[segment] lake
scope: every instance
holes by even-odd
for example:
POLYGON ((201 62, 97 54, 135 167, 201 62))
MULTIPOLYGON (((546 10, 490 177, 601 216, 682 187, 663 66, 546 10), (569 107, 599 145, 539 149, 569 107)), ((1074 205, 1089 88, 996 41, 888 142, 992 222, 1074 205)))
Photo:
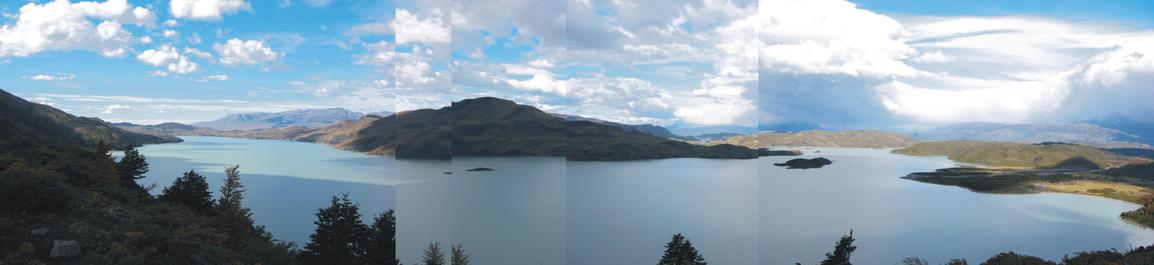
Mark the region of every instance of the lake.
POLYGON ((978 194, 959 188, 920 183, 898 178, 909 173, 954 165, 943 158, 923 158, 892 155, 886 150, 824 148, 805 150, 809 158, 818 150, 835 164, 819 169, 789 170, 771 165, 793 157, 769 157, 753 160, 672 159, 622 162, 574 162, 555 157, 455 158, 451 161, 399 160, 338 150, 324 145, 297 142, 185 136, 185 142, 141 147, 152 167, 143 184, 169 185, 182 172, 193 169, 207 176, 213 189, 220 185, 226 165, 239 164, 246 189, 245 204, 253 209, 254 218, 278 238, 304 245, 312 231, 316 209, 327 206, 331 196, 347 193, 360 204, 366 220, 390 208, 398 210, 398 254, 405 263, 419 262, 420 252, 429 242, 464 245, 475 264, 655 264, 673 233, 686 234, 710 264, 816 264, 841 235, 853 230, 858 248, 853 261, 860 264, 895 264, 904 256, 920 256, 935 264, 954 258, 965 258, 977 263, 998 252, 1011 251, 1055 259, 1077 251, 1128 247, 1154 243, 1153 232, 1121 221, 1117 214, 1138 207, 1129 203, 1086 196, 1059 194, 1017 195, 978 194), (479 166, 496 169, 485 172, 465 171, 479 166))

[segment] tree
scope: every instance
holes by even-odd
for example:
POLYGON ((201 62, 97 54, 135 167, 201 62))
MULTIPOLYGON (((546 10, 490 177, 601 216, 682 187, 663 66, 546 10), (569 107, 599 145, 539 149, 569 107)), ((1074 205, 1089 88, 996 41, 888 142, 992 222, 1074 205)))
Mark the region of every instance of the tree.
POLYGON ((666 246, 667 248, 664 254, 657 264, 660 265, 705 265, 707 264, 702 256, 692 245, 692 243, 679 233, 673 236, 671 240, 666 246))
POLYGON ((233 166, 225 169, 226 177, 224 184, 219 188, 220 194, 215 207, 217 223, 224 236, 223 241, 238 242, 242 239, 252 238, 260 236, 256 228, 251 217, 251 210, 242 206, 244 187, 240 180, 238 166, 233 166))
POLYGON ((428 248, 424 249, 423 265, 446 265, 444 254, 441 248, 439 243, 434 242, 429 244, 428 248))
POLYGON ((459 244, 451 247, 451 265, 469 265, 469 257, 466 252, 462 245, 459 244))
POLYGON ((372 225, 370 226, 368 244, 367 248, 368 260, 369 264, 397 265, 399 264, 396 253, 396 226, 395 213, 393 209, 386 210, 386 212, 376 216, 372 225))
POLYGON ((825 260, 821 262, 821 265, 852 265, 850 258, 852 253, 856 250, 857 246, 853 246, 854 239, 852 229, 849 234, 842 237, 836 245, 833 253, 827 253, 825 260))
POLYGON ((120 174, 120 180, 125 183, 130 183, 135 184, 135 180, 145 178, 144 174, 149 171, 149 165, 143 155, 133 146, 128 146, 124 151, 124 155, 116 165, 117 169, 120 174))
POLYGON ((919 257, 905 257, 902 261, 902 265, 929 265, 929 263, 923 259, 919 257))
POLYGON ((195 172, 190 170, 181 177, 175 179, 172 185, 164 189, 159 197, 161 201, 169 202, 178 205, 184 206, 200 214, 211 214, 213 205, 212 196, 209 190, 208 184, 205 177, 195 172))
POLYGON ((116 182, 115 178, 119 175, 117 165, 115 161, 110 154, 111 148, 107 142, 103 140, 99 140, 93 153, 91 159, 92 165, 88 172, 84 172, 88 175, 88 185, 91 187, 112 187, 116 182))
POLYGON ((346 193, 339 198, 333 195, 330 207, 319 209, 316 215, 318 219, 315 223, 317 227, 315 231, 310 237, 311 241, 306 245, 300 259, 303 264, 324 264, 343 265, 366 264, 368 256, 366 249, 368 244, 369 228, 362 222, 358 204, 352 202, 346 193))
POLYGON ((995 255, 983 263, 983 265, 1055 265, 1057 264, 1037 257, 1025 255, 1020 255, 1013 252, 1006 252, 995 255))
POLYGON ((968 265, 968 262, 964 259, 951 259, 950 261, 945 264, 946 265, 968 265))

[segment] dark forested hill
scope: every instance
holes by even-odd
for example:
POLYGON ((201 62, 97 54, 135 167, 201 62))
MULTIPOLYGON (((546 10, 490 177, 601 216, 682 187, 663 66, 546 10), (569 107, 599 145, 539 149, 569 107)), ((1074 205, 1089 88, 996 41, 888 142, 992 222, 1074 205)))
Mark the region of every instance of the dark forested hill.
POLYGON ((30 102, 0 89, 0 136, 0 145, 7 145, 17 141, 30 140, 47 145, 58 144, 91 145, 102 139, 114 147, 137 146, 144 144, 179 142, 179 138, 168 136, 161 136, 129 132, 97 118, 77 117, 50 106, 30 102))

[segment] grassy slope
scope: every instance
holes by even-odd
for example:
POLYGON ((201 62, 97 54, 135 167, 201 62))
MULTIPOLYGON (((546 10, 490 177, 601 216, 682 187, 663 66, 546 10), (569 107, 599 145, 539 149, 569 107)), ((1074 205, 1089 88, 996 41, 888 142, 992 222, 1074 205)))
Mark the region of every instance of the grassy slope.
POLYGON ((1139 163, 1148 160, 1124 156, 1090 146, 1069 144, 1030 144, 999 142, 961 141, 945 141, 941 142, 932 142, 918 143, 906 148, 894 150, 893 153, 917 156, 947 156, 951 161, 999 167, 1036 168, 1052 168, 1070 166, 1083 166, 1072 162, 1082 163, 1088 162, 1100 168, 1111 168, 1133 163, 1139 163))

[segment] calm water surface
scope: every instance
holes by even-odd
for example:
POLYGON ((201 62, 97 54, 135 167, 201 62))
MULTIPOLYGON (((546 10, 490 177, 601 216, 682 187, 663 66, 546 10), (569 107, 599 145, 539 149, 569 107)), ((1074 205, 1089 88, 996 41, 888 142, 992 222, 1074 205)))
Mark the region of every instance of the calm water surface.
POLYGON ((1088 249, 1126 248, 1154 242, 1154 232, 1121 222, 1117 214, 1138 207, 1129 203, 1084 196, 1057 194, 1025 195, 993 195, 973 193, 959 188, 924 184, 897 178, 908 173, 954 165, 943 158, 920 158, 892 155, 885 150, 823 148, 806 150, 809 158, 816 149, 836 163, 823 169, 787 170, 772 165, 789 157, 770 157, 754 160, 673 159, 625 162, 568 162, 561 158, 520 157, 500 158, 457 157, 450 161, 397 160, 337 150, 323 145, 293 142, 186 136, 184 143, 145 146, 141 149, 152 165, 147 181, 164 186, 190 168, 206 175, 214 188, 220 185, 224 166, 240 164, 247 206, 253 208, 255 219, 277 237, 304 245, 312 231, 316 209, 327 205, 331 196, 347 192, 360 204, 367 223, 370 216, 391 208, 398 212, 398 251, 404 263, 419 262, 420 251, 430 242, 465 245, 475 264, 654 264, 673 233, 684 233, 712 264, 817 264, 839 236, 853 229, 859 247, 853 259, 860 264, 894 264, 903 257, 917 255, 938 264, 955 257, 978 261, 995 253, 1009 250, 1056 259, 1065 254, 1088 249), (488 166, 496 171, 469 173, 466 169, 488 166))

